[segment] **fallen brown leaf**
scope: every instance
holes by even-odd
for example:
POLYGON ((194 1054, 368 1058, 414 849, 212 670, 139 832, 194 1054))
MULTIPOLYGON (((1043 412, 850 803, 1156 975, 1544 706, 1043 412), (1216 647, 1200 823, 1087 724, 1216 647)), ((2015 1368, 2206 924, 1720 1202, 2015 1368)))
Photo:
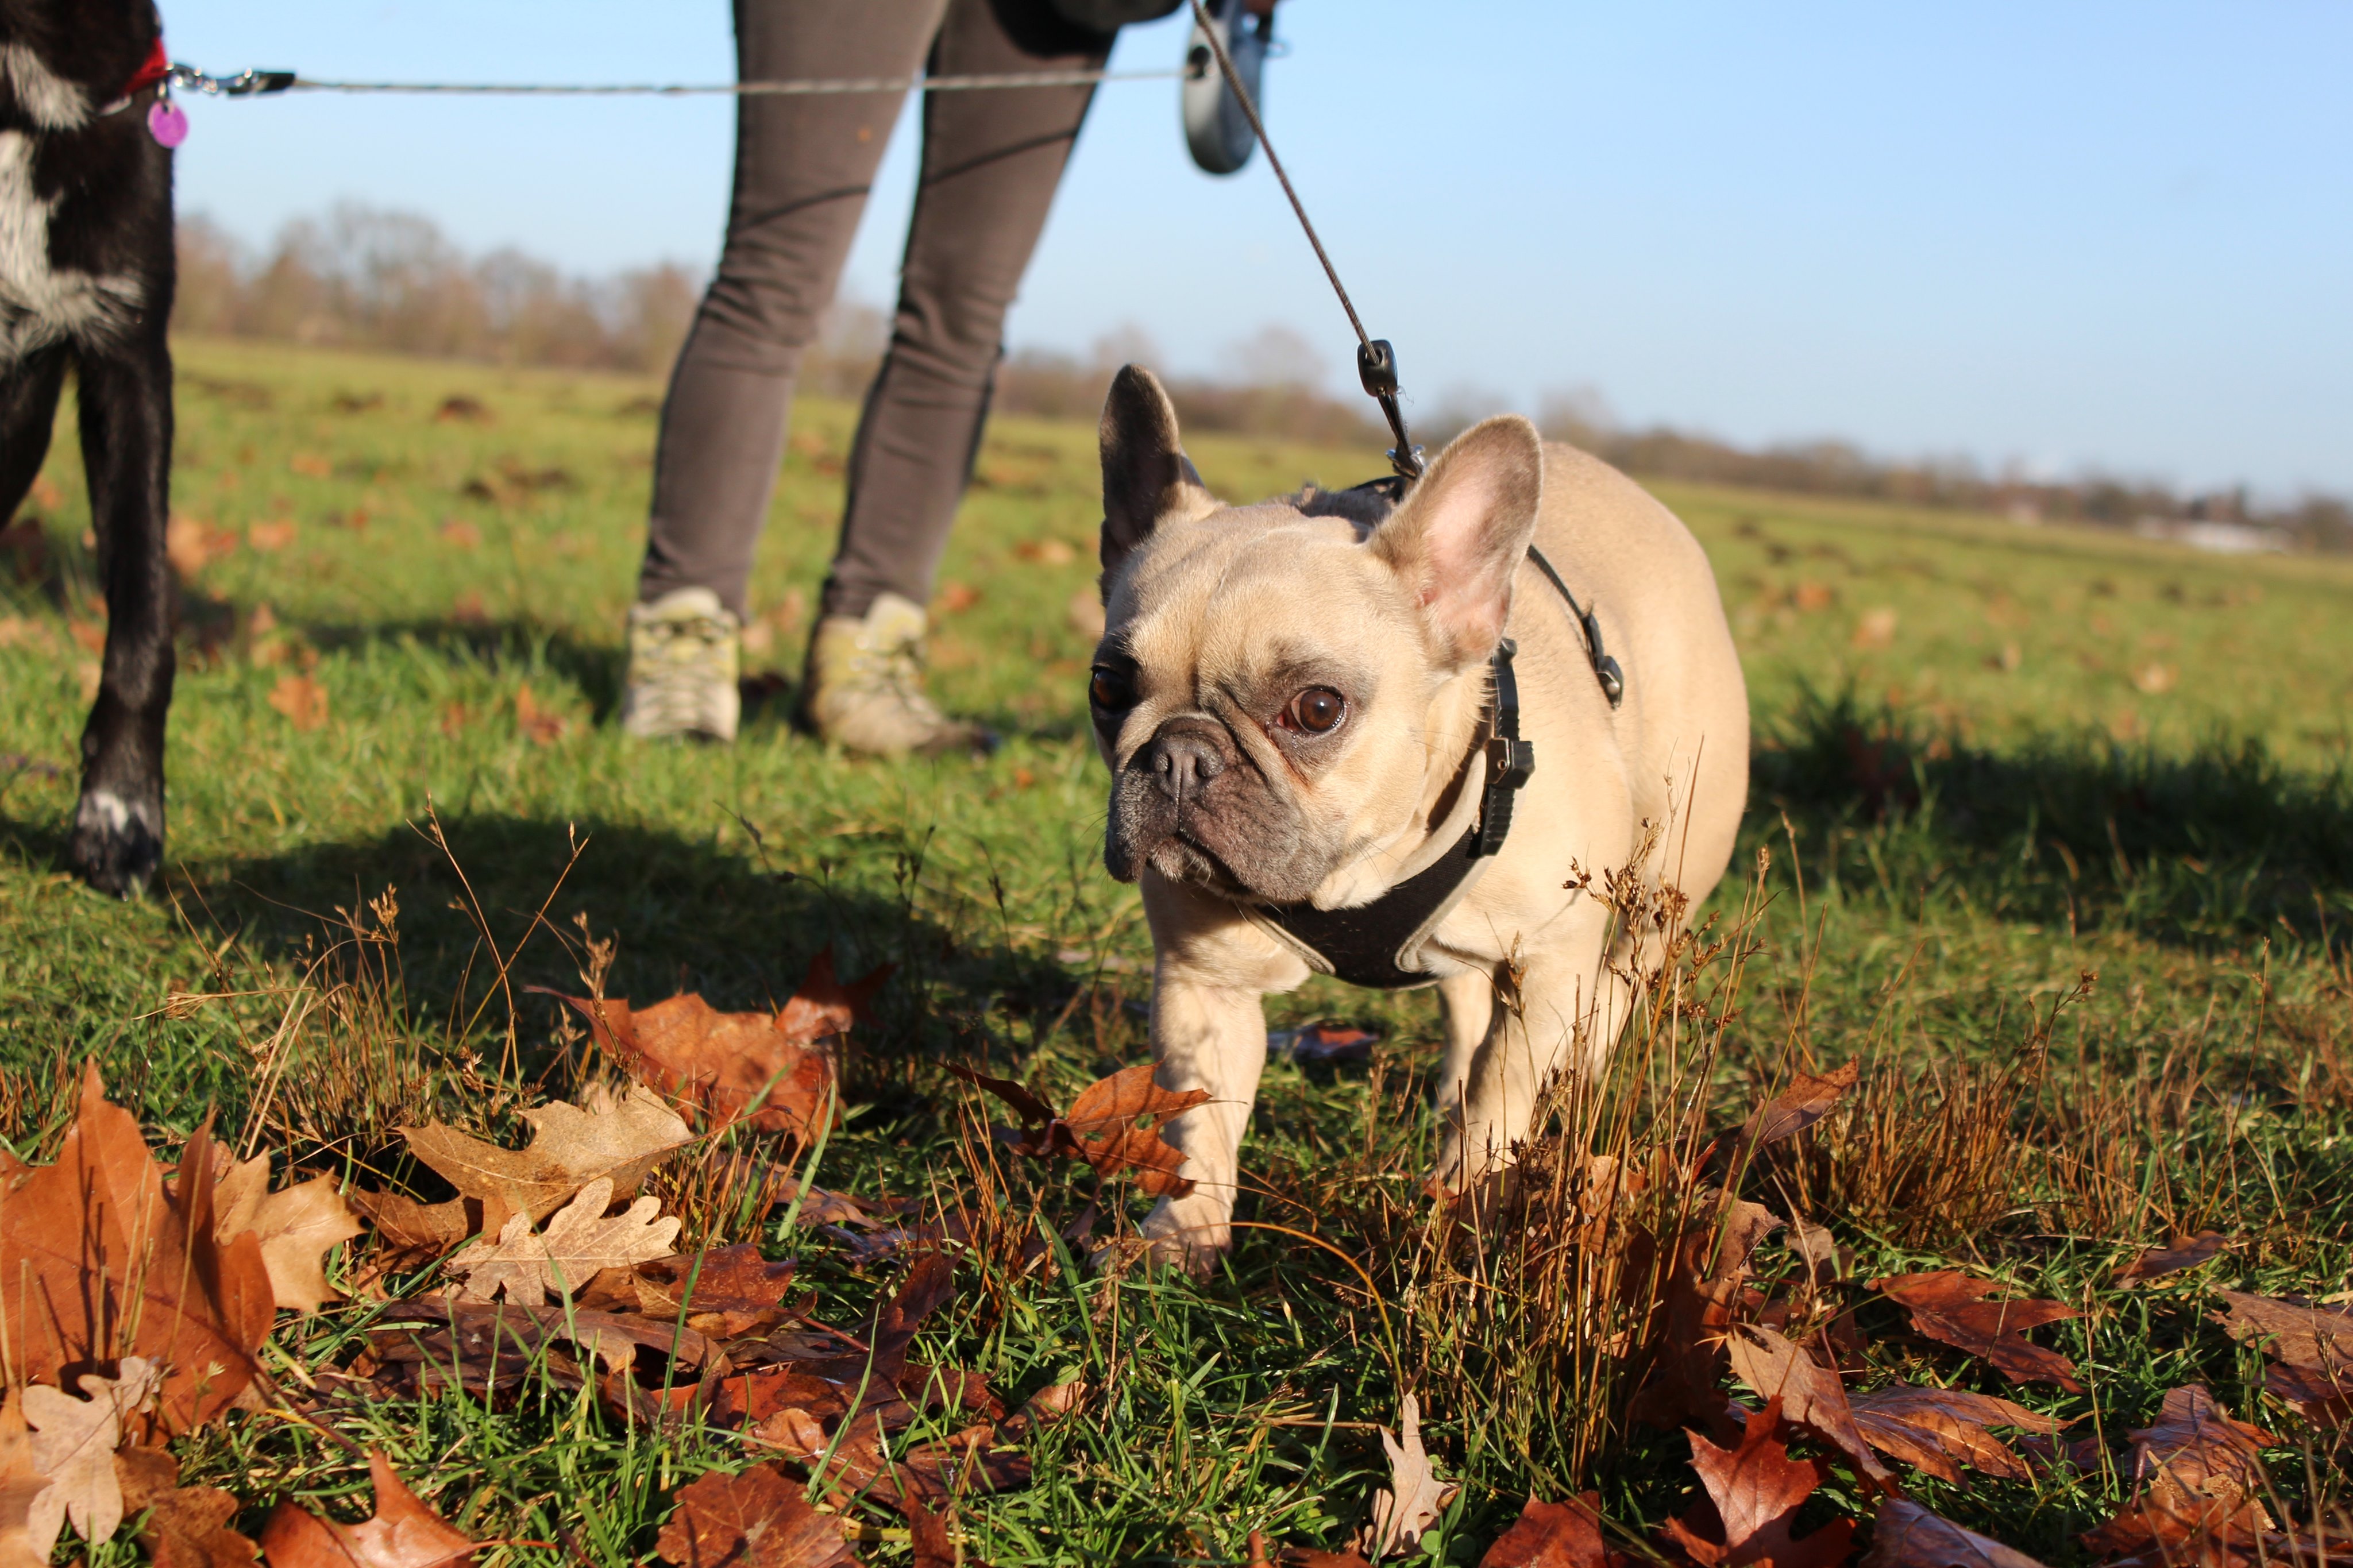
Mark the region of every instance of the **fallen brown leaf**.
POLYGON ((889 1456, 881 1414, 862 1411, 831 1431, 806 1411, 787 1408, 762 1426, 758 1436, 797 1465, 808 1469, 821 1494, 844 1506, 854 1498, 905 1510, 910 1505, 933 1506, 971 1490, 997 1491, 1026 1483, 1031 1475, 1028 1458, 1001 1445, 993 1424, 978 1423, 943 1439, 909 1447, 894 1459, 889 1456))
MULTIPOLYGON (((927 1509, 910 1499, 902 1509, 910 1527, 910 1541, 914 1568, 965 1568, 965 1562, 952 1539, 948 1519, 927 1509)), ((976 1563, 970 1568, 985 1568, 976 1563)))
POLYGON ((69 1518, 84 1541, 93 1546, 111 1541, 124 1514, 124 1501, 113 1462, 114 1450, 122 1442, 124 1422, 147 1408, 162 1384, 162 1369, 156 1363, 136 1356, 123 1358, 119 1378, 83 1373, 75 1382, 90 1397, 78 1399, 56 1388, 37 1384, 23 1389, 22 1412, 33 1429, 30 1443, 32 1466, 49 1484, 32 1503, 26 1525, 29 1539, 45 1558, 69 1518))
MULTIPOLYGON (((481 1203, 480 1229, 497 1235, 515 1213, 543 1220, 595 1179, 610 1180, 615 1196, 633 1196, 652 1169, 691 1140, 690 1129, 659 1094, 638 1085, 618 1098, 600 1084, 584 1093, 582 1108, 560 1100, 521 1114, 534 1129, 533 1140, 522 1151, 510 1150, 438 1122, 399 1130, 417 1157, 467 1196, 481 1203)), ((431 1222, 432 1234, 440 1234, 454 1218, 443 1205, 431 1222)), ((420 1206, 399 1216, 411 1227, 427 1225, 426 1211, 420 1206)))
MULTIPOLYGON (((742 1244, 652 1260, 627 1271, 626 1281, 636 1310, 654 1319, 674 1319, 682 1310, 689 1325, 714 1337, 730 1338, 761 1325, 771 1325, 784 1315, 782 1304, 796 1270, 794 1263, 765 1260, 755 1244, 742 1244)), ((617 1277, 612 1282, 617 1289, 624 1281, 617 1277)))
POLYGON ((2264 1390, 2297 1412, 2302 1417, 2325 1429, 2334 1429, 2353 1421, 2353 1367, 2319 1368, 2276 1363, 2265 1367, 2264 1390))
POLYGON ((2265 1484, 2260 1451, 2279 1442, 2261 1429, 2232 1418, 2200 1384, 2168 1390, 2153 1426, 2126 1434, 2135 1457, 2130 1479, 2140 1488, 2112 1520, 2083 1538, 2095 1552, 2116 1552, 2174 1549, 2213 1538, 2226 1552, 2232 1539, 2243 1543, 2274 1527, 2259 1499, 2265 1484))
POLYGON ((997 1136, 1018 1152, 1039 1160, 1068 1156, 1084 1161, 1105 1176, 1131 1171, 1140 1189, 1154 1195, 1184 1195, 1194 1184, 1177 1173, 1184 1157, 1162 1135, 1168 1119, 1208 1101, 1209 1094, 1198 1089, 1173 1092, 1155 1085, 1153 1064, 1142 1063, 1103 1079, 1081 1092, 1067 1113, 1060 1115, 1021 1086, 952 1063, 948 1070, 996 1096, 1024 1120, 1020 1129, 997 1129, 997 1136), (1149 1129, 1135 1125, 1149 1117, 1149 1129))
POLYGON ((2228 1312, 2215 1317, 2241 1342, 2260 1343, 2268 1354, 2287 1364, 2313 1368, 2353 1369, 2353 1310, 2326 1309, 2295 1300, 2224 1290, 2220 1293, 2229 1305, 2228 1312))
POLYGON ((1418 1399, 1409 1393, 1402 1399, 1399 1420, 1403 1434, 1402 1443, 1384 1426, 1379 1432, 1390 1468, 1390 1487, 1375 1492, 1367 1542, 1373 1555, 1386 1559, 1413 1549, 1461 1488, 1438 1481, 1420 1441, 1418 1399))
POLYGON ((1721 1449, 1695 1432, 1689 1433, 1694 1464, 1707 1495, 1679 1519, 1669 1521, 1663 1529, 1670 1541, 1702 1568, 1767 1563, 1774 1568, 1834 1568, 1850 1554, 1853 1521, 1838 1520, 1800 1539, 1790 1534, 1797 1510, 1828 1476, 1822 1460, 1790 1460, 1778 1434, 1779 1404, 1774 1401, 1747 1415, 1737 1448, 1721 1449))
POLYGON ((461 1298, 486 1302, 501 1294, 524 1306, 537 1306, 545 1299, 563 1299, 586 1285, 602 1269, 633 1265, 670 1255, 681 1223, 677 1217, 659 1218, 659 1201, 650 1196, 638 1198, 624 1214, 608 1219, 604 1214, 613 1200, 614 1184, 608 1176, 588 1183, 570 1204, 552 1215, 543 1233, 534 1233, 528 1213, 514 1213, 495 1240, 481 1238, 449 1259, 449 1270, 465 1277, 461 1298))
POLYGON ((657 1552, 677 1568, 825 1568, 857 1563, 842 1533, 843 1521, 838 1515, 819 1514, 808 1504, 802 1489, 769 1464, 732 1475, 710 1471, 679 1491, 677 1509, 657 1539, 657 1552))
POLYGON ((1766 1237, 1783 1222, 1762 1206, 1725 1195, 1719 1211, 1694 1215, 1685 1229, 1668 1237, 1664 1245, 1662 1342, 1650 1379, 1629 1408, 1635 1418, 1669 1430, 1697 1421, 1725 1441, 1736 1441, 1744 1425, 1744 1415, 1722 1393, 1719 1385, 1729 1366, 1728 1335, 1733 1308, 1742 1300, 1751 1256, 1766 1237))
POLYGON ((531 1306, 427 1298, 391 1303, 370 1329, 369 1352, 353 1368, 385 1392, 408 1396, 452 1386, 475 1394, 510 1392, 529 1375, 570 1392, 594 1382, 606 1406, 626 1415, 642 1415, 642 1388, 630 1379, 638 1349, 652 1352, 651 1389, 681 1400, 705 1400, 715 1394, 726 1358, 707 1336, 672 1321, 562 1306, 531 1306), (599 1382, 594 1370, 600 1362, 610 1372, 599 1382))
POLYGON ((480 1202, 459 1198, 427 1205, 398 1193, 355 1190, 348 1194, 348 1203, 374 1229, 378 1241, 393 1255, 388 1260, 379 1256, 377 1267, 399 1267, 440 1253, 477 1233, 480 1202))
POLYGON ((1882 1504, 1874 1521, 1873 1545, 1862 1561, 1861 1568, 2042 1568, 2036 1560, 1947 1521, 1924 1507, 1902 1499, 1891 1499, 1882 1504))
POLYGON ((2167 1247, 2147 1249, 2116 1276, 2119 1282, 2158 1278, 2201 1266, 2223 1253, 2230 1244, 2220 1233, 2209 1230, 2192 1237, 2175 1235, 2167 1247))
POLYGON ((191 1138, 169 1191, 131 1113, 105 1100, 103 1082, 93 1065, 84 1078, 77 1119, 62 1142, 57 1163, 19 1175, 0 1193, 0 1322, 45 1324, 43 1332, 12 1335, 10 1373, 26 1383, 58 1384, 64 1366, 108 1363, 126 1355, 154 1359, 167 1367, 157 1415, 168 1430, 183 1431, 210 1418, 237 1396, 255 1374, 254 1356, 274 1316, 274 1296, 259 1239, 245 1234, 224 1243, 215 1237, 213 1164, 208 1127, 191 1138))
POLYGON ((368 1461, 377 1505, 373 1518, 350 1527, 321 1517, 290 1500, 280 1502, 265 1523, 260 1543, 270 1568, 449 1568, 472 1563, 476 1544, 420 1500, 402 1480, 381 1451, 371 1451, 368 1461))
POLYGON ((1851 1407, 1856 1425, 1867 1441, 1883 1452, 1939 1479, 1958 1483, 1963 1465, 2002 1479, 2029 1479, 2031 1473, 2018 1455, 1988 1430, 1995 1426, 2011 1426, 2045 1436, 2058 1432, 2062 1423, 2004 1399, 1956 1389, 1894 1385, 1852 1398, 1851 1407))
POLYGON ((1519 1519, 1493 1542, 1481 1560, 1480 1568, 1609 1568, 1614 1555, 1606 1550, 1599 1527, 1599 1493, 1588 1492, 1561 1503, 1546 1503, 1531 1495, 1519 1519))
POLYGON ((867 1016, 865 1005, 895 967, 885 963, 846 987, 836 980, 829 948, 817 954, 799 990, 776 1015, 720 1013, 695 994, 685 994, 638 1010, 624 999, 559 996, 586 1017, 598 1046, 611 1051, 633 1076, 665 1094, 702 1108, 717 1126, 745 1118, 758 1130, 812 1139, 821 1120, 840 1115, 833 1054, 822 1045, 867 1016))
POLYGON ((1860 1080, 1860 1061, 1851 1060, 1821 1076, 1797 1074, 1787 1088, 1753 1111, 1742 1131, 1737 1146, 1736 1165, 1764 1145, 1789 1137, 1820 1121, 1860 1080))
POLYGON ((2000 1284, 1947 1269, 1872 1280, 1871 1287, 1908 1308, 1915 1331, 1984 1359, 2014 1383, 2050 1382, 2076 1394, 2084 1392, 2070 1359, 2031 1342, 2022 1336, 2030 1328, 2078 1317, 2076 1310, 2054 1301, 1997 1298, 2000 1284))
POLYGON ((0 1398, 0 1568, 47 1568, 55 1536, 45 1542, 37 1540, 31 1524, 32 1509, 51 1484, 35 1465, 29 1427, 22 1411, 22 1389, 11 1385, 0 1398))
POLYGON ((287 719, 295 730, 306 732, 318 730, 327 722, 330 700, 326 689, 309 675, 289 674, 279 679, 268 697, 269 705, 287 719))
POLYGON ((240 1507, 233 1495, 215 1487, 178 1487, 178 1462, 158 1448, 125 1447, 113 1457, 126 1515, 146 1514, 138 1537, 158 1568, 246 1568, 260 1560, 258 1543, 227 1527, 240 1507))
POLYGON ((1778 1400, 1785 1419, 1811 1430, 1843 1453, 1861 1476, 1885 1491, 1894 1489, 1894 1475, 1878 1458, 1858 1427, 1838 1373, 1822 1367, 1807 1352, 1771 1328, 1746 1323, 1733 1328, 1725 1343, 1733 1373, 1765 1400, 1778 1400))
POLYGON ((311 1314, 337 1295, 325 1279, 322 1257, 327 1248, 361 1235, 364 1226, 340 1194, 335 1178, 323 1175, 276 1193, 268 1192, 269 1159, 265 1154, 231 1166, 219 1179, 215 1235, 224 1244, 245 1233, 259 1239, 277 1307, 311 1314))
POLYGON ((526 681, 519 686, 514 700, 517 726, 533 743, 543 746, 552 744, 563 739, 570 729, 570 721, 564 713, 542 704, 526 681))

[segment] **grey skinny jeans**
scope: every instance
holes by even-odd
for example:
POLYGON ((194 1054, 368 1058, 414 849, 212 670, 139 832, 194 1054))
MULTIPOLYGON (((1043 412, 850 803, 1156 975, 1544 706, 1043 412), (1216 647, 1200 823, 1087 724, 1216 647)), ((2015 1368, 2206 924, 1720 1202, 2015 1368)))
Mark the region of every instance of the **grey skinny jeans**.
MULTIPOLYGON (((1093 92, 1087 85, 932 93, 923 103, 921 172, 890 348, 867 397, 849 467, 847 508, 821 606, 826 615, 860 616, 885 589, 924 604, 976 450, 1001 348, 1001 329, 1093 92)), ((903 93, 739 99, 733 193, 723 257, 674 369, 662 413, 640 602, 688 585, 708 587, 742 616, 755 546, 769 507, 799 363, 834 292, 903 93)), ((1113 37, 1064 22, 1045 0, 733 0, 740 79, 765 79, 957 74, 1094 68, 1107 58, 1113 37)))

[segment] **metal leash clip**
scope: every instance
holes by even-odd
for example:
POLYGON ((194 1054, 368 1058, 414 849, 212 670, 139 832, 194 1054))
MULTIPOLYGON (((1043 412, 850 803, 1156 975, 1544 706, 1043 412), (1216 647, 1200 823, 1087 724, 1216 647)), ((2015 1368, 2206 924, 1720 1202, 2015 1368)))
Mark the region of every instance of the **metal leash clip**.
POLYGON ((1375 339, 1361 342, 1356 355, 1361 385, 1377 403, 1398 444, 1386 453, 1396 473, 1408 482, 1419 479, 1427 468, 1423 447, 1410 443, 1398 399, 1399 384, 1395 350, 1388 340, 1375 339))
POLYGON ((213 96, 248 97, 280 93, 289 90, 298 79, 298 73, 291 70, 261 70, 248 69, 227 78, 216 78, 192 66, 174 64, 168 76, 172 83, 213 96))

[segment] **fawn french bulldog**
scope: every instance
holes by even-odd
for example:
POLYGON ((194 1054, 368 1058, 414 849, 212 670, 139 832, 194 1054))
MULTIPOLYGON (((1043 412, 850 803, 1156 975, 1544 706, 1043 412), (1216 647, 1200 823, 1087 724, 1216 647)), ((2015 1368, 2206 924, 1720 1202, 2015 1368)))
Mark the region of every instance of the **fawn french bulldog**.
POLYGON ((1631 1006, 1628 985, 1606 963, 1610 912, 1572 868, 1626 870, 1701 900, 1725 870, 1746 799, 1749 735, 1744 680, 1706 557, 1679 520, 1618 471, 1508 416, 1485 421, 1456 438, 1394 506, 1373 488, 1229 507, 1210 494, 1182 451, 1174 405, 1149 372, 1129 365, 1114 380, 1101 423, 1104 632, 1089 689, 1096 740, 1112 773, 1105 857, 1112 876, 1139 882, 1156 952, 1150 1034, 1160 1085, 1212 1096, 1164 1130, 1197 1185, 1155 1208, 1143 1227, 1157 1259, 1203 1268, 1229 1245, 1241 1140, 1267 1050, 1261 999, 1324 972, 1373 986, 1438 985, 1448 1045, 1437 1093, 1445 1125, 1435 1182, 1457 1193, 1506 1162, 1549 1078, 1604 1060, 1631 1006))

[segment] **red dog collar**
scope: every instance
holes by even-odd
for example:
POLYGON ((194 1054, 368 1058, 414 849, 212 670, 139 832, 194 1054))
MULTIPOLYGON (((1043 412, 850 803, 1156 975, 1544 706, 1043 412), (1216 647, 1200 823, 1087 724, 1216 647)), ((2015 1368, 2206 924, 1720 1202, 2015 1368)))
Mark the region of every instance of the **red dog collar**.
POLYGON ((170 75, 171 62, 160 34, 148 55, 119 93, 119 100, 128 100, 146 89, 164 81, 170 75))

